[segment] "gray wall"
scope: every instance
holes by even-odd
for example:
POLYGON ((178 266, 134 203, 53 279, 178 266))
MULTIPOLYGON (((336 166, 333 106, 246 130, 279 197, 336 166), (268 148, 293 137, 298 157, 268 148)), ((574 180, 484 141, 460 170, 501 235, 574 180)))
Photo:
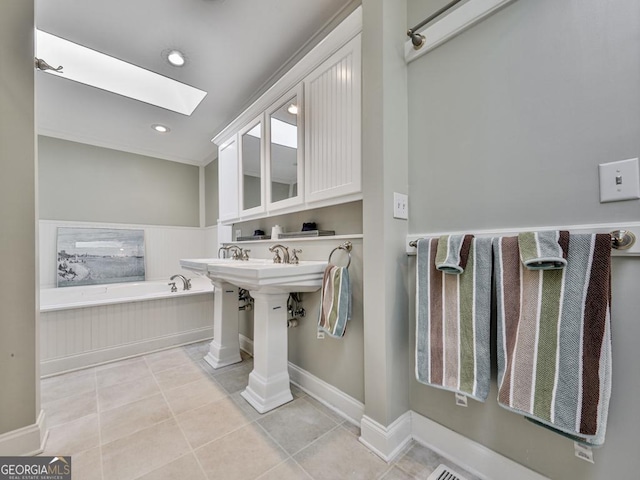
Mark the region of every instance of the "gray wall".
MULTIPOLYGON (((0 275, 0 386, 0 434, 33 425, 40 409, 37 352, 38 321, 37 234, 35 117, 34 108, 34 70, 33 59, 34 3, 22 0, 10 0, 0 3, 0 43, 3 47, 0 51, 0 114, 0 163, 4 172, 0 177, 0 225, 0 250, 4 275, 0 275)), ((11 441, 5 438, 9 447, 2 449, 0 455, 26 454, 30 452, 11 450, 11 441)), ((30 447, 34 452, 39 446, 37 442, 30 447)))
MULTIPOLYGON (((299 327, 289 330, 289 360, 293 363, 358 400, 364 403, 364 360, 363 356, 364 344, 363 340, 364 322, 363 314, 362 239, 353 239, 352 263, 349 269, 352 288, 353 310, 347 333, 343 339, 326 338, 322 341, 316 339, 318 308, 320 301, 319 293, 304 293, 303 298, 303 307, 307 309, 307 316, 301 320, 299 327)), ((300 231, 303 222, 315 221, 321 229, 335 230, 337 235, 354 234, 362 234, 362 202, 358 201, 345 204, 327 207, 233 224, 233 231, 241 228, 243 235, 251 235, 255 229, 261 229, 270 234, 272 226, 278 224, 287 232, 300 231)), ((286 242, 288 246, 302 249, 301 260, 326 260, 330 251, 344 241, 325 236, 323 240, 308 242, 297 242, 293 239, 286 242)), ((251 243, 242 245, 251 250, 250 255, 255 258, 269 258, 273 255, 268 251, 268 247, 279 241, 264 243, 251 243)), ((253 312, 240 312, 239 332, 249 338, 253 339, 253 312)), ((337 253, 334 261, 339 262, 340 258, 337 253)))
POLYGON ((40 136, 39 142, 40 219, 183 226, 199 227, 199 167, 48 137, 40 136))
MULTIPOLYGON (((599 204, 597 164, 638 156, 640 119, 640 2, 627 0, 610 3, 593 0, 540 0, 515 2, 502 11, 409 65, 409 154, 410 232, 417 233, 509 227, 581 224, 640 220, 640 201, 599 204)), ((638 281, 640 277, 640 258, 626 258, 613 261, 613 385, 606 445, 595 452, 595 466, 574 458, 573 443, 497 406, 495 381, 486 405, 471 401, 468 409, 456 407, 452 395, 411 381, 410 408, 508 457, 554 479, 571 479, 637 478, 640 465, 636 442, 640 424, 636 401, 640 392, 638 340, 640 336, 638 281)), ((407 22, 410 26, 423 19, 425 0, 410 8, 407 22)), ((409 274, 409 291, 413 291, 413 267, 409 274)))
POLYGON ((219 214, 218 183, 218 161, 216 158, 206 166, 204 170, 205 172, 205 227, 217 225, 217 221, 219 214))

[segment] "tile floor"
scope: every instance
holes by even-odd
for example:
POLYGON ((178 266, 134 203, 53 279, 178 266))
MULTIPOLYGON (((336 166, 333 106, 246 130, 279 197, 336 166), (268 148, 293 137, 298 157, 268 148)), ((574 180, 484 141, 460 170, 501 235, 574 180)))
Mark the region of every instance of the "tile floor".
MULTIPOLYGON (((264 415, 259 414, 240 397, 252 367, 252 359, 244 354, 242 363, 214 370, 202 360, 208 349, 208 343, 198 343, 42 380, 42 400, 50 433, 44 455, 71 455, 74 480, 175 479, 179 480, 326 479, 382 479, 387 480, 426 479, 436 466, 447 461, 425 447, 412 443, 394 463, 387 464, 358 442, 359 429, 297 388, 292 387, 295 400, 264 415)), ((476 478, 459 469, 470 480, 476 478)))

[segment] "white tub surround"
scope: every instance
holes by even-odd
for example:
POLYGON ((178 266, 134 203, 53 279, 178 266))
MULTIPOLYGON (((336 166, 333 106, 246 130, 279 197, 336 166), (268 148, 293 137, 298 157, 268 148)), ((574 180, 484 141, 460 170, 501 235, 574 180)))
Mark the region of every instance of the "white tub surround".
POLYGON ((193 289, 186 291, 170 292, 168 281, 47 289, 41 289, 41 310, 40 347, 41 375, 46 376, 91 366, 174 346, 205 340, 212 337, 213 301, 212 286, 207 279, 193 278, 193 289))

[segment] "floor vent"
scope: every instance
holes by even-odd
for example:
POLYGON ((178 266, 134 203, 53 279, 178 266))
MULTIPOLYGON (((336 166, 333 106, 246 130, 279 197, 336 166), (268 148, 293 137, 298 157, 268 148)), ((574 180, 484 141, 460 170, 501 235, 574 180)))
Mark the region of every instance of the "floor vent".
POLYGON ((450 468, 442 464, 441 463, 427 479, 428 480, 468 480, 450 468))

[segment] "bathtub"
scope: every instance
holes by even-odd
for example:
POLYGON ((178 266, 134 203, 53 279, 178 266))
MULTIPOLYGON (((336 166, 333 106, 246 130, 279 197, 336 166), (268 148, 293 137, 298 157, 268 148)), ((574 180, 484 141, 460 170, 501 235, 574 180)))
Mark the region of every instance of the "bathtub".
POLYGON ((41 376, 47 376, 109 362, 162 349, 213 338, 213 286, 207 278, 192 278, 192 290, 182 291, 182 282, 177 278, 178 292, 171 292, 167 281, 147 282, 40 289, 40 344, 41 376))

